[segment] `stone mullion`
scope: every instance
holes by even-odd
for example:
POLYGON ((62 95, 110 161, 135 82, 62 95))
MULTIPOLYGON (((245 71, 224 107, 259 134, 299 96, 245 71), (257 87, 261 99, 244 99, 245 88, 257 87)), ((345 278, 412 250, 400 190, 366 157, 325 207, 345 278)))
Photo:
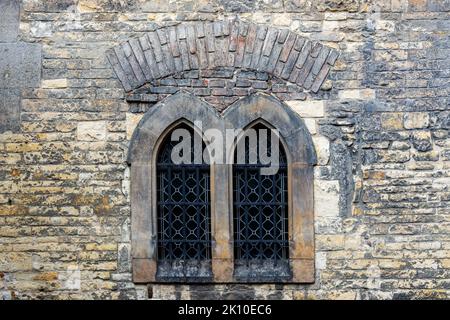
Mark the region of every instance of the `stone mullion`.
POLYGON ((288 190, 288 196, 291 207, 289 217, 289 225, 290 250, 289 255, 291 267, 293 275, 292 282, 310 283, 314 282, 314 213, 313 190, 314 188, 313 177, 313 167, 309 164, 295 162, 290 164, 288 168, 288 176, 290 179, 288 190))
POLYGON ((131 167, 131 207, 132 213, 131 227, 133 231, 132 236, 132 257, 133 281, 138 283, 155 282, 156 268, 157 264, 156 257, 156 217, 154 208, 152 204, 152 192, 153 188, 151 179, 152 173, 152 167, 151 163, 134 163, 131 167))
POLYGON ((211 164, 211 214, 212 236, 213 245, 212 248, 212 266, 215 282, 231 282, 233 273, 233 256, 231 219, 232 215, 232 211, 230 199, 229 187, 232 182, 230 176, 230 166, 226 164, 211 164))

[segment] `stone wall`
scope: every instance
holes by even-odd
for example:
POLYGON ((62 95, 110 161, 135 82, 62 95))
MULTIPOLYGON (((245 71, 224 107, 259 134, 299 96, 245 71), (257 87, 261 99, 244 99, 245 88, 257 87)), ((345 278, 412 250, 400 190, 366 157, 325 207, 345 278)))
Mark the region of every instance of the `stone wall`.
POLYGON ((233 0, 156 0, 77 0, 51 1, 23 0, 19 6, 17 1, 7 0, 0 4, 0 205, 0 296, 5 299, 52 298, 266 298, 305 299, 448 298, 450 278, 450 140, 448 134, 450 123, 450 2, 446 0, 263 0, 255 1, 233 0), (131 280, 129 174, 126 157, 130 137, 142 114, 154 104, 179 90, 192 92, 222 110, 240 97, 258 91, 272 94, 288 104, 304 119, 313 137, 319 159, 315 174, 316 281, 313 285, 134 285, 131 280), (321 89, 315 93, 265 72, 221 68, 213 71, 188 71, 155 80, 131 94, 126 93, 107 58, 107 50, 163 26, 183 21, 220 21, 231 19, 285 29, 339 51, 340 55, 321 89))

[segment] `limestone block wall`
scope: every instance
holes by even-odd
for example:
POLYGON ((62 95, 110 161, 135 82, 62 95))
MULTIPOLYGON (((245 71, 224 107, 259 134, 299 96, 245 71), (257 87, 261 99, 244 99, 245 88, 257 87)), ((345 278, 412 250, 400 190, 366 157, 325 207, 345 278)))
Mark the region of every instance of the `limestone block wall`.
POLYGON ((448 298, 450 277, 450 102, 450 2, 443 0, 261 0, 255 1, 233 0, 153 0, 65 0, 61 1, 5 0, 0 5, 0 297, 4 299, 73 298, 135 299, 214 298, 349 299, 448 298), (144 113, 161 100, 180 90, 191 92, 221 110, 242 97, 255 92, 271 94, 287 104, 303 118, 313 138, 318 157, 314 181, 316 249, 316 276, 314 284, 296 285, 135 285, 131 280, 129 170, 126 159, 131 134, 144 113), (137 39, 158 29, 184 24, 230 20, 284 30, 340 53, 317 91, 267 71, 226 65, 219 68, 184 70, 149 79, 127 89, 108 58, 109 51, 132 39, 137 39))

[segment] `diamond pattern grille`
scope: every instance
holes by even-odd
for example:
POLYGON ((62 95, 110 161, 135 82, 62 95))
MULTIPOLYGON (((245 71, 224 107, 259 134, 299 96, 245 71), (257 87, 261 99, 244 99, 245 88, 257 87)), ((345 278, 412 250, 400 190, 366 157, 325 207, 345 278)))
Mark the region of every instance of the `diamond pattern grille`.
MULTIPOLYGON (((158 260, 164 262, 184 262, 204 260, 209 260, 211 256, 210 225, 210 179, 209 164, 173 164, 171 157, 172 149, 179 141, 171 142, 169 134, 161 148, 157 161, 157 194, 158 216, 158 260)), ((192 144, 191 153, 193 158, 193 130, 187 126, 182 128, 190 131, 192 144)))
MULTIPOLYGON (((246 140, 245 151, 245 164, 233 164, 233 191, 234 213, 234 252, 237 265, 249 264, 253 265, 258 264, 263 265, 269 262, 274 265, 281 261, 285 263, 288 259, 288 216, 287 173, 287 161, 285 153, 280 143, 279 171, 272 175, 261 175, 260 170, 264 165, 258 160, 256 164, 249 164, 249 155, 254 152, 258 153, 259 145, 252 149, 246 140)), ((261 132, 257 129, 268 129, 260 124, 254 127, 258 133, 258 140, 261 132)), ((267 149, 270 155, 270 139, 269 137, 267 149)), ((237 157, 235 154, 235 162, 237 157)))

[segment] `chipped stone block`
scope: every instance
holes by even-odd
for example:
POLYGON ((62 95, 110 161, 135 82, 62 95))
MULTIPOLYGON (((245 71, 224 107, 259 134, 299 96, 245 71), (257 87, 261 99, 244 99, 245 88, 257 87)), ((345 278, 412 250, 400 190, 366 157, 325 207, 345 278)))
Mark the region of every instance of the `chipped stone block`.
POLYGON ((315 135, 317 132, 317 124, 315 119, 313 118, 303 118, 304 122, 308 130, 311 135, 315 135))
POLYGON ((105 140, 107 132, 106 123, 105 121, 89 121, 85 122, 79 122, 77 128, 77 139, 80 141, 100 141, 105 140))
POLYGON ((143 116, 143 114, 127 113, 126 116, 126 124, 127 140, 130 140, 136 127, 143 116))
POLYGON ((317 137, 313 137, 313 141, 317 156, 317 164, 320 165, 327 165, 329 161, 330 157, 330 142, 326 137, 320 136, 315 136, 317 137))

